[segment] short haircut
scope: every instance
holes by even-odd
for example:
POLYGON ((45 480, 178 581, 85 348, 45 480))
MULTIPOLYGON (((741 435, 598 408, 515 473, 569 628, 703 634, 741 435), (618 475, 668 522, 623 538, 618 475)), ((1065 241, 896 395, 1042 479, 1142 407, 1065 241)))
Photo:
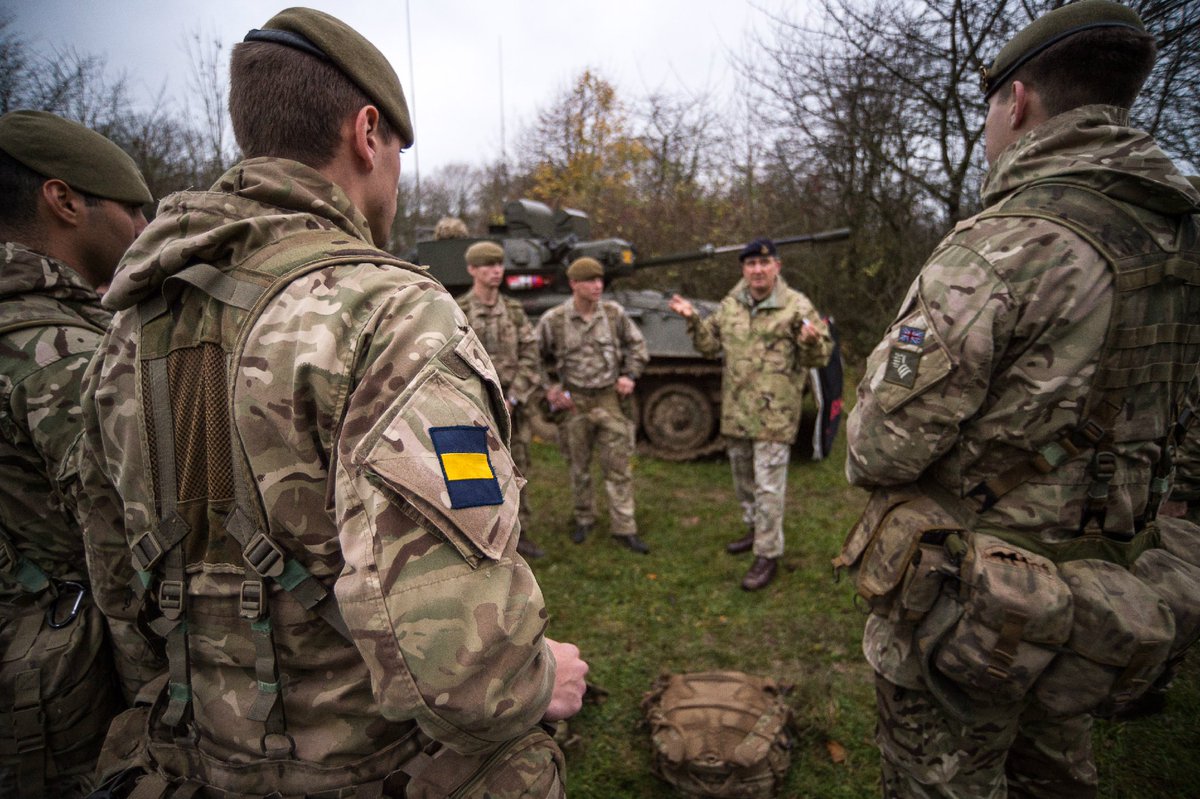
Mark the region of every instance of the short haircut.
MULTIPOLYGON (((342 124, 364 106, 377 105, 333 64, 292 48, 265 42, 243 42, 234 46, 231 58, 229 108, 234 135, 245 158, 268 156, 295 160, 315 168, 328 164, 334 158, 342 124)), ((392 141, 396 133, 380 110, 379 131, 385 141, 392 141)))
POLYGON ((1010 96, 1012 81, 1018 80, 1036 89, 1049 116, 1054 116, 1084 105, 1105 104, 1127 109, 1131 107, 1153 67, 1157 51, 1154 39, 1151 35, 1125 27, 1105 27, 1082 31, 1054 44, 1022 66, 1000 88, 1004 100, 1010 96))
POLYGON ((10 156, 5 151, 0 151, 0 228, 10 232, 28 232, 36 222, 37 214, 37 199, 42 185, 47 179, 10 156))

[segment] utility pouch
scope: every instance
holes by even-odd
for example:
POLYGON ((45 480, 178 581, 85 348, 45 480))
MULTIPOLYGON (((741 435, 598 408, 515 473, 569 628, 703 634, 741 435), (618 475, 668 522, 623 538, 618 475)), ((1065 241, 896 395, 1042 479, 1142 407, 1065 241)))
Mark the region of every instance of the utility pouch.
POLYGON ((565 758, 549 733, 539 726, 483 755, 462 755, 444 748, 430 758, 428 765, 416 771, 406 787, 405 799, 535 799, 559 799, 565 796, 565 758))
POLYGON ((110 654, 104 620, 84 587, 62 582, 56 597, 46 592, 35 600, 31 595, 0 608, 0 778, 15 776, 13 787, 0 780, 0 795, 37 796, 74 791, 90 784, 91 772, 110 720, 119 712, 121 702, 110 654))
POLYGON ((1067 649, 1043 674, 1036 687, 1036 696, 1041 703, 1057 714, 1068 715, 1114 712, 1142 695, 1162 671, 1175 638, 1175 623, 1167 603, 1130 571, 1116 564, 1099 560, 1077 560, 1061 564, 1059 570, 1072 595, 1074 608, 1072 629, 1067 649))
POLYGON ((914 620, 927 611, 936 598, 944 572, 939 569, 950 561, 944 548, 950 536, 955 535, 960 539, 966 534, 956 519, 931 498, 910 489, 876 491, 846 540, 838 558, 833 561, 835 569, 849 568, 854 576, 857 591, 873 612, 885 615, 895 610, 906 620, 914 620))
POLYGON ((1026 695, 1072 633, 1072 595, 1050 560, 986 534, 972 534, 968 553, 962 568, 962 614, 929 655, 936 670, 963 689, 971 697, 991 703, 1016 701, 1026 695))
POLYGON ((1159 595, 1171 609, 1175 622, 1175 638, 1169 659, 1173 660, 1182 655, 1200 636, 1200 526, 1181 518, 1159 517, 1154 523, 1158 528, 1161 548, 1147 550, 1136 560, 1131 568, 1132 573, 1159 595))

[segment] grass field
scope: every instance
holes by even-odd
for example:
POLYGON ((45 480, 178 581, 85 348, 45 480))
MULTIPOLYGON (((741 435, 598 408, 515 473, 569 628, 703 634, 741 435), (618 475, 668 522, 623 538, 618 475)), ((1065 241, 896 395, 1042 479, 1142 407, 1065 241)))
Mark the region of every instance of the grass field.
MULTIPOLYGON (((568 747, 568 794, 574 799, 674 796, 670 788, 649 774, 649 735, 641 723, 640 699, 660 672, 736 669, 770 676, 795 686, 791 698, 801 730, 783 797, 869 797, 877 795, 878 756, 873 744, 874 702, 869 670, 859 649, 864 617, 854 605, 851 585, 832 580, 830 561, 866 499, 866 493, 848 486, 843 478, 844 438, 839 437, 838 447, 827 462, 792 462, 785 520, 786 551, 779 578, 764 591, 750 595, 737 586, 752 557, 726 555, 723 545, 743 532, 725 460, 678 464, 640 457, 635 464, 638 528, 653 551, 649 556, 635 556, 611 542, 601 499, 601 523, 584 545, 570 543, 571 505, 566 466, 554 445, 535 443, 531 493, 535 522, 531 533, 548 555, 532 564, 546 595, 552 638, 577 642, 591 666, 590 681, 609 693, 605 702, 587 705, 569 725, 578 742, 568 747)), ((1200 797, 1200 669, 1193 661, 1177 681, 1165 714, 1132 722, 1098 724, 1095 737, 1104 798, 1117 799, 1200 797)))

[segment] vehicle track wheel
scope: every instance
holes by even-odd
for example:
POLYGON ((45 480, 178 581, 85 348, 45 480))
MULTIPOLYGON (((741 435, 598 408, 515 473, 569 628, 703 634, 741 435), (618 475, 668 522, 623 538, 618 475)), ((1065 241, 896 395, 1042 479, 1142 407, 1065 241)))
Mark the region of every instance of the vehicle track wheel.
POLYGON ((695 386, 679 382, 670 382, 653 389, 643 404, 642 420, 644 432, 655 453, 667 457, 689 457, 709 443, 713 433, 715 418, 713 406, 705 392, 695 386))

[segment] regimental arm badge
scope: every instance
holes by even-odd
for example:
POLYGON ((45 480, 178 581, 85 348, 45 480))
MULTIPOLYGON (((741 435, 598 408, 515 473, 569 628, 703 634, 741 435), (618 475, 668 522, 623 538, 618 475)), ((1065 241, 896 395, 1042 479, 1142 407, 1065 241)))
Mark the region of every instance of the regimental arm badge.
POLYGON ((487 441, 489 428, 481 426, 450 426, 429 428, 430 437, 439 460, 452 508, 457 509, 504 504, 503 493, 489 459, 487 441))

